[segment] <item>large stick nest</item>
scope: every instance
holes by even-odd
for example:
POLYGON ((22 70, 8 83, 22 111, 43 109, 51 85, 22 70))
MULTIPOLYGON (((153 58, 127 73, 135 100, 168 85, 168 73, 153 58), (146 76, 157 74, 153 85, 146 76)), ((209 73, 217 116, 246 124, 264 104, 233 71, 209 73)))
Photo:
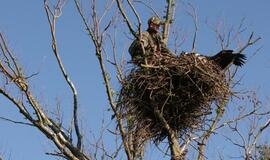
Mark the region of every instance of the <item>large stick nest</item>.
POLYGON ((225 75, 216 64, 206 58, 201 59, 201 58, 192 54, 182 54, 178 57, 168 56, 162 56, 151 61, 151 66, 139 67, 134 67, 123 81, 119 99, 118 108, 122 116, 122 118, 126 120, 128 124, 129 131, 136 133, 136 137, 140 137, 143 141, 151 139, 157 142, 161 141, 167 137, 168 133, 164 126, 157 117, 154 111, 158 111, 164 118, 169 126, 179 137, 188 132, 199 130, 205 123, 205 119, 207 115, 211 114, 211 104, 214 102, 220 102, 227 98, 230 94, 229 86, 226 80, 225 75))

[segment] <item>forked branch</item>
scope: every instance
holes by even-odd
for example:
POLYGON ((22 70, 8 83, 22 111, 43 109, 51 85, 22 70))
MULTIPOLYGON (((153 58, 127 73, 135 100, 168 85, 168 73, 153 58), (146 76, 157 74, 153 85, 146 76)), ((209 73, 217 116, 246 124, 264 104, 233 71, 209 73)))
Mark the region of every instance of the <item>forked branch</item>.
POLYGON ((124 19, 124 20, 126 23, 129 29, 129 30, 134 37, 137 37, 136 31, 134 29, 131 22, 130 21, 127 15, 126 16, 126 11, 124 9, 123 5, 122 0, 116 0, 117 4, 117 6, 121 14, 124 19))
POLYGON ((261 38, 262 37, 256 37, 258 38, 254 39, 253 40, 254 32, 252 32, 249 37, 248 40, 244 46, 240 48, 238 52, 241 53, 246 49, 251 46, 258 42, 261 38))

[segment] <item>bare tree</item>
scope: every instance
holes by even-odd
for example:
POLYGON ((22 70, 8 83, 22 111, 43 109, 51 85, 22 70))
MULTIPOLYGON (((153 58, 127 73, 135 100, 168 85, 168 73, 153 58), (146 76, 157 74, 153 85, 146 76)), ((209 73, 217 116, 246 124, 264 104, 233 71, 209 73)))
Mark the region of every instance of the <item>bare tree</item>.
MULTIPOLYGON (((71 139, 70 133, 49 117, 44 111, 42 106, 35 97, 29 88, 28 79, 34 75, 26 76, 17 61, 17 60, 7 45, 6 41, 2 33, 0 34, 1 44, 1 59, 4 61, 1 61, 0 66, 2 76, 7 82, 1 87, 0 92, 1 94, 14 104, 25 119, 26 119, 30 122, 20 124, 29 125, 35 127, 50 140, 53 142, 58 149, 55 153, 48 153, 48 154, 61 157, 68 159, 90 159, 88 155, 83 152, 82 145, 82 139, 80 131, 78 126, 77 111, 77 92, 74 85, 65 70, 64 66, 61 61, 58 51, 57 47, 55 31, 56 26, 55 22, 60 15, 61 17, 62 7, 66 1, 57 1, 56 5, 51 9, 48 4, 46 0, 44 2, 44 7, 48 17, 49 25, 51 30, 52 42, 52 49, 63 75, 67 83, 70 88, 73 95, 73 107, 74 111, 73 120, 77 138, 77 143, 78 144, 74 145, 71 139), (7 90, 12 87, 17 89, 21 94, 20 98, 18 98, 7 90)), ((21 123, 13 121, 11 122, 17 123, 21 123)))

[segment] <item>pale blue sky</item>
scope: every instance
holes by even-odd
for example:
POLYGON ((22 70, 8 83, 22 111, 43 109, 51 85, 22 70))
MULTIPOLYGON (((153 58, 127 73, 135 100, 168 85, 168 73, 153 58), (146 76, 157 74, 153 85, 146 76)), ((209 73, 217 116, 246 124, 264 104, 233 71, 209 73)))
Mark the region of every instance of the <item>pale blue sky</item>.
MULTIPOLYGON (((25 73, 29 75, 39 71, 39 75, 30 79, 31 88, 38 98, 38 100, 52 111, 55 107, 57 98, 61 103, 64 118, 70 117, 70 109, 72 106, 71 95, 67 86, 64 82, 52 53, 50 46, 50 38, 49 29, 44 9, 42 0, 30 0, 26 1, 18 0, 2 0, 0 7, 0 30, 6 36, 9 45, 18 58, 24 69, 25 73)), ((199 30, 197 46, 197 51, 203 54, 211 54, 215 53, 220 49, 216 42, 214 34, 205 23, 207 20, 211 25, 218 21, 223 20, 227 23, 225 24, 238 26, 242 18, 245 18, 245 23, 247 30, 246 37, 248 32, 254 31, 256 36, 261 36, 262 40, 255 46, 245 52, 249 60, 247 64, 239 71, 238 76, 244 76, 241 85, 237 88, 249 90, 257 90, 263 98, 270 95, 269 86, 270 74, 270 20, 270 0, 195 0, 187 1, 183 0, 182 2, 190 2, 197 10, 199 17, 199 30), (256 56, 251 58, 251 55, 260 45, 262 48, 256 56)), ((106 97, 100 70, 95 55, 95 51, 92 43, 87 36, 79 16, 74 7, 73 1, 68 0, 62 15, 57 24, 57 32, 59 49, 64 64, 79 92, 79 110, 82 114, 81 120, 84 132, 91 140, 92 132, 96 134, 102 119, 104 117, 106 124, 110 122, 111 113, 107 111, 109 106, 106 97)), ((3 153, 7 159, 17 160, 54 159, 43 153, 54 150, 52 146, 38 130, 30 127, 12 124, 8 122, 0 120, 0 153, 3 153)), ((177 10, 175 14, 176 20, 176 25, 179 30, 180 34, 185 34, 188 38, 186 43, 182 46, 180 50, 190 51, 191 45, 193 26, 191 19, 185 12, 185 8, 182 3, 178 3, 177 10)), ((0 95, 0 116, 17 120, 23 120, 21 116, 16 109, 0 95)), ((119 34, 120 43, 119 52, 129 45, 130 41, 126 38, 121 30, 119 34)), ((156 150, 151 152, 147 155, 147 159, 154 159, 154 154, 162 154, 156 150)), ((155 9, 161 9, 160 2, 165 3, 160 0, 153 0, 155 9)), ((151 12, 140 12, 143 20, 147 20, 151 12)), ((113 141, 112 135, 107 134, 105 138, 107 145, 113 141)), ((216 155, 215 150, 211 150, 206 156, 210 159, 216 159, 210 156, 216 155)), ((223 149, 223 143, 219 141, 210 142, 223 149)), ((114 82, 115 89, 119 89, 117 84, 114 82)), ((126 58, 130 58, 126 50, 126 58)), ((126 27, 122 30, 127 33, 126 27)), ((110 71, 112 66, 107 65, 110 71)), ((231 153, 229 149, 226 153, 231 153)), ((235 45, 232 49, 236 49, 235 45)))

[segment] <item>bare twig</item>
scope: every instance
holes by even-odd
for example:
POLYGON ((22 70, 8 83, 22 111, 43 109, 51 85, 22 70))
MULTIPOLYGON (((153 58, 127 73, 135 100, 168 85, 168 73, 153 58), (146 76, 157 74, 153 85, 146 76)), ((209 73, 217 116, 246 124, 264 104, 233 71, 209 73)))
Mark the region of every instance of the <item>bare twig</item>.
POLYGON ((122 2, 121 0, 116 0, 117 4, 117 6, 119 10, 120 11, 122 16, 124 19, 124 20, 126 23, 131 33, 134 37, 137 37, 136 31, 134 29, 130 21, 127 16, 123 7, 122 2))
MULTIPOLYGON (((11 69, 14 75, 16 75, 16 73, 20 73, 21 72, 20 68, 16 62, 16 60, 13 54, 8 47, 4 38, 2 34, 1 32, 0 35, 1 42, 0 43, 1 43, 0 47, 6 60, 7 65, 8 63, 9 69, 11 69), (10 57, 12 65, 16 66, 15 67, 15 71, 12 67, 9 61, 9 58, 7 57, 10 57), (7 56, 6 54, 7 52, 7 56)), ((20 76, 22 75, 18 75, 16 76, 20 76)))
POLYGON ((15 121, 8 118, 2 117, 0 117, 0 119, 6 121, 11 122, 15 124, 20 124, 30 126, 35 126, 33 124, 25 122, 15 121))
POLYGON ((132 11, 135 15, 138 23, 138 30, 141 31, 141 26, 142 22, 141 24, 141 19, 137 11, 131 1, 132 0, 127 0, 127 1, 129 5, 132 10, 132 11))
POLYGON ((262 38, 260 37, 259 37, 254 40, 253 39, 254 33, 253 31, 250 35, 248 40, 244 46, 240 48, 238 52, 241 53, 247 48, 250 46, 251 46, 257 42, 262 38))
POLYGON ((20 113, 22 113, 25 117, 26 118, 31 122, 34 123, 35 120, 30 116, 30 114, 23 105, 23 104, 19 102, 13 97, 1 88, 0 89, 0 93, 13 103, 16 107, 17 105, 18 110, 19 108, 20 113))
POLYGON ((158 17, 160 17, 159 14, 155 11, 156 10, 152 8, 154 7, 150 7, 152 6, 148 4, 141 0, 134 0, 134 2, 139 3, 140 3, 145 6, 149 9, 150 9, 153 14, 158 17))
POLYGON ((195 29, 192 43, 192 53, 195 53, 196 49, 196 43, 198 31, 198 18, 195 7, 191 4, 189 2, 188 6, 189 5, 191 9, 192 10, 187 12, 189 16, 190 15, 192 17, 195 29))
POLYGON ((119 79, 120 81, 123 80, 124 76, 122 72, 121 66, 119 64, 117 58, 116 43, 115 44, 116 40, 116 37, 115 32, 113 36, 114 37, 109 36, 109 39, 112 45, 113 57, 114 63, 119 76, 119 79))

